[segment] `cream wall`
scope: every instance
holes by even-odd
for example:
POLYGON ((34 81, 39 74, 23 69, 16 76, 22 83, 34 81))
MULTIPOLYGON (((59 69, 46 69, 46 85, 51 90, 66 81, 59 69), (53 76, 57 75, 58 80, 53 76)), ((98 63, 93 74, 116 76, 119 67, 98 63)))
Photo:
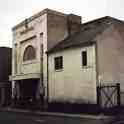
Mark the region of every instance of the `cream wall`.
POLYGON ((14 40, 13 47, 13 54, 14 52, 13 59, 14 57, 13 62, 13 70, 15 70, 17 71, 13 71, 13 73, 18 74, 36 73, 40 73, 40 64, 41 44, 43 43, 43 39, 45 44, 47 41, 47 37, 46 39, 47 33, 47 15, 45 14, 43 15, 38 18, 37 18, 29 23, 28 26, 29 28, 32 27, 34 28, 32 30, 27 32, 23 34, 21 34, 25 29, 25 27, 23 26, 20 27, 15 30, 14 31, 13 33, 14 37, 13 35, 14 40), (23 62, 23 54, 25 49, 28 45, 32 45, 35 48, 36 52, 36 59, 32 61, 27 62, 23 62), (15 68, 16 62, 17 64, 17 69, 15 68), (15 47, 16 46, 17 47, 15 52, 14 46, 15 47), (33 37, 35 38, 32 38, 33 37))
MULTIPOLYGON (((47 42, 47 15, 46 13, 34 19, 28 23, 28 27, 33 29, 23 34, 20 33, 25 30, 25 26, 23 25, 21 25, 13 30, 13 41, 12 58, 12 74, 11 78, 12 82, 12 97, 14 97, 14 88, 17 83, 16 84, 15 78, 19 78, 18 75, 21 75, 21 79, 25 79, 36 77, 40 79, 41 73, 41 57, 40 55, 42 50, 41 49, 41 45, 42 43, 46 44, 47 42), (35 60, 24 63, 23 60, 23 54, 25 49, 28 45, 32 45, 36 50, 36 58, 35 60), (29 38, 34 37, 36 38, 31 39, 29 38), (29 39, 31 40, 28 40, 29 39)), ((39 85, 39 87, 41 83, 40 81, 39 85)), ((39 90, 41 90, 40 88, 39 90)))
POLYGON ((80 103, 96 103, 96 78, 95 51, 95 46, 93 45, 94 46, 74 48, 65 49, 65 50, 54 53, 49 54, 49 58, 48 61, 49 65, 48 66, 49 76, 48 80, 49 79, 48 83, 49 85, 48 90, 49 88, 49 102, 61 102, 80 103), (56 71, 54 68, 54 57, 58 57, 56 56, 63 56, 63 69, 61 70, 56 71), (83 50, 87 50, 88 58, 88 66, 86 67, 82 67, 82 60, 81 53, 83 50))

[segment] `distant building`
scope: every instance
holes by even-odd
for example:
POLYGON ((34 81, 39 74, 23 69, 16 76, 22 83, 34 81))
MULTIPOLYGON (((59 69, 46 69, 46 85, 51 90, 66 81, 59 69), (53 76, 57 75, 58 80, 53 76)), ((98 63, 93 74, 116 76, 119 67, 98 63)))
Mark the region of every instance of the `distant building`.
POLYGON ((9 76, 11 73, 11 48, 5 47, 0 47, 0 105, 7 105, 11 103, 11 82, 9 80, 9 76))

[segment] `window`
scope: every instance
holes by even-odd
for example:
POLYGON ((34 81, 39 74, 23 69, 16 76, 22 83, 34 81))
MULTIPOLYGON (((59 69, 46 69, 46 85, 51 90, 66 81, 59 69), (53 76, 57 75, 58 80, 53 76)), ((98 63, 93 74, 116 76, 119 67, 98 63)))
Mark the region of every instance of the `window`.
POLYGON ((61 56, 57 57, 56 58, 55 56, 54 61, 55 70, 58 70, 63 68, 63 57, 61 56))
POLYGON ((82 66, 87 66, 87 51, 83 51, 82 54, 82 66))
POLYGON ((26 47, 25 52, 24 50, 23 61, 25 61, 32 60, 36 58, 35 48, 34 47, 30 45, 31 46, 26 47))

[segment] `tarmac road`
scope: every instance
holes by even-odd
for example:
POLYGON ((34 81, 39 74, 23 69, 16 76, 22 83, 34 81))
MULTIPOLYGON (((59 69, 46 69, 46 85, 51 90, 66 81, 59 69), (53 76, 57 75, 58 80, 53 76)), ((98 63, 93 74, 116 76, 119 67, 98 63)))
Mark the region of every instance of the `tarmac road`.
POLYGON ((99 119, 95 119, 85 118, 81 118, 75 117, 77 118, 69 117, 63 117, 55 116, 39 115, 31 113, 14 112, 4 111, 0 111, 0 124, 105 124, 107 123, 103 121, 105 120, 99 119))

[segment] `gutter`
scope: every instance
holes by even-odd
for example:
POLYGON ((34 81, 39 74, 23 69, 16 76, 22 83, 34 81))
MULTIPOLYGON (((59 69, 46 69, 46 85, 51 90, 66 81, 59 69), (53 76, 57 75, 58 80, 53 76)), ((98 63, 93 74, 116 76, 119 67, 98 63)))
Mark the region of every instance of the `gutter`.
POLYGON ((100 96, 99 91, 99 87, 98 89, 99 83, 99 77, 98 79, 99 74, 98 63, 98 51, 97 40, 95 43, 95 59, 96 73, 96 94, 97 98, 96 101, 97 99, 96 103, 99 107, 100 103, 100 99, 99 94, 100 96))
POLYGON ((49 59, 48 61, 49 57, 47 53, 47 104, 49 100, 49 59))
POLYGON ((98 77, 99 73, 98 68, 98 51, 97 40, 95 43, 95 59, 96 71, 96 86, 100 85, 99 84, 99 80, 98 77))

